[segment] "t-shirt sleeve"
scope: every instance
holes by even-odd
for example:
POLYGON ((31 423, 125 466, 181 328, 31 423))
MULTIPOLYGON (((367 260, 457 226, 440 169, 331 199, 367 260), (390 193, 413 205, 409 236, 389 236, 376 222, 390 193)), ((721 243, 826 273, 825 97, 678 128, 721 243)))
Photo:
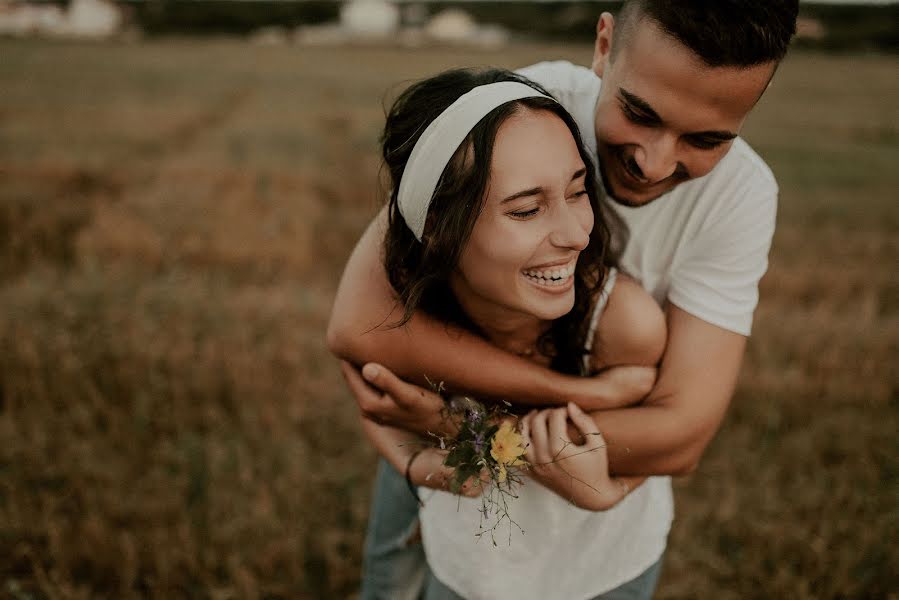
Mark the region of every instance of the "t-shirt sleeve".
POLYGON ((579 67, 565 61, 545 61, 521 68, 516 69, 516 73, 528 78, 542 86, 560 102, 566 106, 569 102, 569 95, 578 88, 579 67))
POLYGON ((554 73, 554 65, 560 64, 552 61, 545 61, 539 63, 519 68, 515 70, 516 73, 532 80, 548 88, 553 87, 554 73))
POLYGON ((775 225, 778 188, 773 178, 754 178, 744 182, 732 181, 715 192, 719 201, 716 212, 709 215, 688 245, 686 254, 674 267, 668 297, 670 302, 689 313, 717 326, 746 336, 750 335, 754 310, 758 302, 758 284, 768 267, 768 256, 775 225))

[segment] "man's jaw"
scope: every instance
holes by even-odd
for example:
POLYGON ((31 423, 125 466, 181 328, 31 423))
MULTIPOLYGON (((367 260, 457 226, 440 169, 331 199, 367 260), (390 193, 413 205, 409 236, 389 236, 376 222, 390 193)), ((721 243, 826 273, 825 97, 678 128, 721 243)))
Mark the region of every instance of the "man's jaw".
MULTIPOLYGON (((626 207, 637 208, 648 205, 685 180, 679 181, 670 185, 665 185, 666 180, 652 184, 643 184, 633 175, 629 172, 623 158, 617 153, 611 153, 610 160, 615 162, 613 169, 618 172, 608 173, 603 160, 598 160, 601 179, 607 196, 615 203, 626 207), (626 189, 616 189, 616 185, 622 187, 616 177, 625 178, 634 186, 641 186, 645 189, 634 192, 626 189), (657 187, 657 191, 652 189, 657 187)), ((678 178, 675 173, 670 179, 678 178)))

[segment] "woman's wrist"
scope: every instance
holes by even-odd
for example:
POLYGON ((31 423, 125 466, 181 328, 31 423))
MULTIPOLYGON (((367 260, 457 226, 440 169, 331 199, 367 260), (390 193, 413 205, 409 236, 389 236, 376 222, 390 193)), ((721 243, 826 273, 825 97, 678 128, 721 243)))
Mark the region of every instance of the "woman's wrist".
POLYGON ((413 483, 410 472, 413 463, 424 451, 424 449, 418 449, 411 453, 408 458, 406 464, 405 473, 404 473, 408 488, 411 494, 421 507, 422 503, 419 497, 415 486, 413 483))
POLYGON ((446 453, 434 448, 424 448, 411 455, 408 463, 409 467, 406 472, 407 481, 411 485, 443 490, 447 489, 448 473, 448 468, 442 464, 446 453))

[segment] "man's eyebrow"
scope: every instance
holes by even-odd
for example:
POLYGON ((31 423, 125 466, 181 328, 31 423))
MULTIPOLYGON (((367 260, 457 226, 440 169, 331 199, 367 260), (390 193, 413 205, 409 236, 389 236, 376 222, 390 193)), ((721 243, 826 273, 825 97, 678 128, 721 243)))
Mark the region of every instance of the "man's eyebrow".
POLYGON ((637 96, 619 87, 619 93, 624 100, 645 114, 645 115, 653 120, 661 122, 662 120, 648 102, 637 96))
MULTIPOLYGON (((623 99, 645 114, 649 118, 654 121, 661 122, 663 121, 650 105, 643 99, 619 87, 619 93, 623 99)), ((694 132, 689 134, 692 137, 713 138, 724 142, 732 140, 738 137, 736 133, 724 130, 711 130, 707 131, 694 132)))
MULTIPOLYGON (((501 200, 500 204, 503 204, 519 198, 530 196, 537 195, 543 192, 543 187, 535 187, 515 193, 501 200)), ((586 166, 574 172, 574 173, 569 181, 574 181, 586 175, 586 166)))
POLYGON ((736 138, 738 134, 727 131, 722 131, 713 130, 709 131, 703 131, 689 134, 690 137, 712 138, 715 140, 724 142, 732 140, 736 138))

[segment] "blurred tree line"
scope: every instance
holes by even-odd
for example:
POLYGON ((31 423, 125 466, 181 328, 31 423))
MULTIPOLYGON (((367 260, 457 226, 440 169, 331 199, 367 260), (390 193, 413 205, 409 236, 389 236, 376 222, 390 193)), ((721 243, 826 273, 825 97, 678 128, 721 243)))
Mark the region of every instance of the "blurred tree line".
MULTIPOLYGON (((244 34, 262 27, 273 26, 292 27, 338 21, 341 2, 331 0, 120 0, 120 4, 128 7, 136 24, 149 34, 244 34)), ((621 1, 538 2, 517 0, 494 0, 465 2, 421 2, 425 14, 432 15, 450 7, 460 7, 471 14, 477 21, 505 26, 517 36, 558 41, 589 41, 593 39, 596 17, 604 10, 616 11, 621 1)), ((795 42, 798 46, 834 50, 876 50, 899 54, 899 4, 862 6, 802 4, 801 17, 814 26, 820 24, 820 31, 810 31, 795 42)))

